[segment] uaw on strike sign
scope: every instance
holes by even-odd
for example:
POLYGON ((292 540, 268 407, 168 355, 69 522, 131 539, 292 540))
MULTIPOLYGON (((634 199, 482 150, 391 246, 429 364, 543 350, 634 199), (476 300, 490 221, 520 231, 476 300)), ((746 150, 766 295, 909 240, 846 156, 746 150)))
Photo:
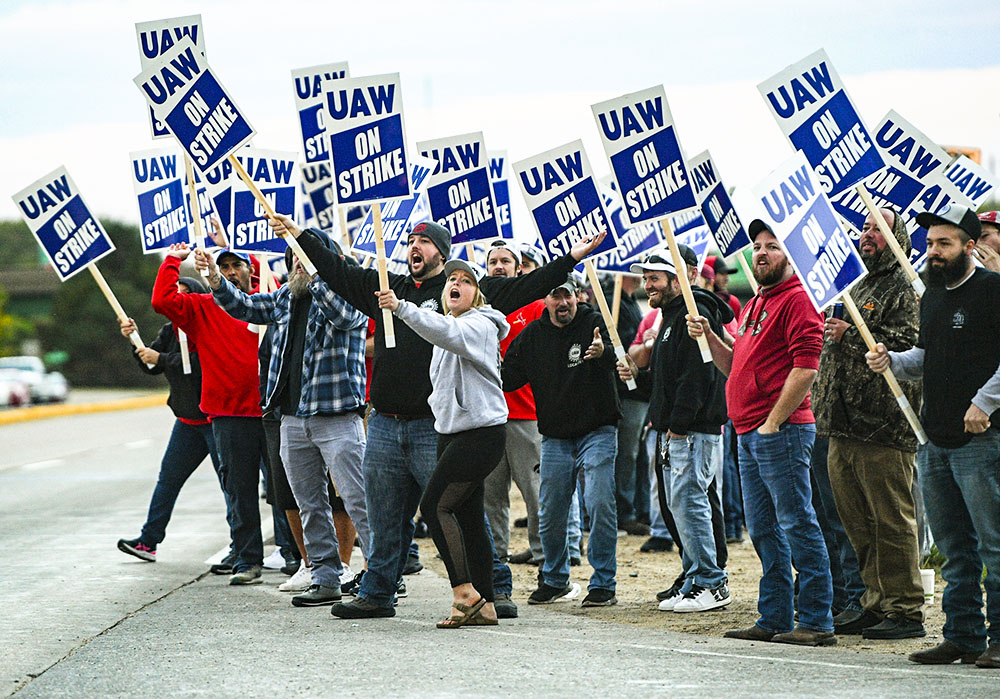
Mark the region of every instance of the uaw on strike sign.
POLYGON ((104 229, 85 203, 74 182, 64 167, 59 167, 16 194, 12 197, 28 226, 50 259, 61 281, 65 281, 90 264, 102 258, 114 250, 114 246, 104 229))
POLYGON ((754 188, 754 193, 763 204, 764 220, 783 246, 807 293, 817 310, 821 312, 866 275, 867 270, 847 232, 840 226, 836 213, 821 189, 817 178, 801 152, 798 152, 754 188))
MULTIPOLYGON (((139 23, 135 25, 140 54, 141 69, 145 71, 157 59, 186 37, 192 41, 203 56, 205 52, 204 32, 202 30, 202 20, 200 15, 187 16, 139 23)), ((152 107, 148 106, 152 138, 170 138, 170 133, 166 127, 157 117, 152 107)))

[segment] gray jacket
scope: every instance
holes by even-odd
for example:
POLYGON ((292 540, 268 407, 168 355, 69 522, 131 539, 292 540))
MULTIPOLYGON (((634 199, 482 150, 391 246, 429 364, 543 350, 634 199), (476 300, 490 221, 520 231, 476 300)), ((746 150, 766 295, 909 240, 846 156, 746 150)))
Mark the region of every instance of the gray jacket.
POLYGON ((510 332, 504 315, 488 306, 471 310, 458 317, 445 316, 435 311, 421 308, 403 299, 394 314, 422 338, 434 345, 430 367, 430 378, 433 389, 428 401, 435 418, 435 430, 441 434, 451 434, 478 428, 505 424, 508 416, 507 404, 501 387, 499 342, 510 332))

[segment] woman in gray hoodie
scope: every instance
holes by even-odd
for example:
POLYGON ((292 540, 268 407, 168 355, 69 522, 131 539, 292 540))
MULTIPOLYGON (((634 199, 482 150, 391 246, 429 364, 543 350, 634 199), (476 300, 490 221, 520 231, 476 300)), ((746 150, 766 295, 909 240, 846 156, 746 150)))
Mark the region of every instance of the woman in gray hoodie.
POLYGON ((444 266, 445 282, 441 305, 449 310, 447 315, 397 299, 393 291, 377 292, 380 308, 388 308, 423 339, 434 345, 430 374, 433 389, 428 401, 435 418, 435 429, 439 434, 436 466, 421 500, 421 512, 448 571, 454 597, 452 615, 436 625, 440 628, 456 628, 466 625, 497 625, 493 600, 492 551, 485 524, 483 479, 498 465, 504 449, 507 406, 501 386, 499 342, 510 331, 504 315, 486 305, 473 268, 462 260, 451 260, 444 266))

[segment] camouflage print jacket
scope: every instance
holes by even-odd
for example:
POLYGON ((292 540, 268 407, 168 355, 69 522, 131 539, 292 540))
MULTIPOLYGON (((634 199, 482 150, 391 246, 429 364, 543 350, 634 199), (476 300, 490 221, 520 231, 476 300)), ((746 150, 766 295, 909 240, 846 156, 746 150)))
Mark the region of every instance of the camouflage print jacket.
MULTIPOLYGON (((818 376, 811 390, 818 436, 829 437, 834 436, 863 441, 911 452, 916 450, 917 440, 885 381, 868 369, 864 356, 868 348, 853 324, 844 333, 839 342, 825 342, 821 355, 818 376)), ((893 352, 912 348, 917 341, 919 322, 919 300, 895 257, 887 246, 869 266, 869 274, 851 290, 851 294, 874 337, 893 352)), ((920 413, 921 381, 899 381, 915 412, 920 413)), ((901 218, 897 216, 893 231, 905 253, 911 250, 909 237, 901 218)))

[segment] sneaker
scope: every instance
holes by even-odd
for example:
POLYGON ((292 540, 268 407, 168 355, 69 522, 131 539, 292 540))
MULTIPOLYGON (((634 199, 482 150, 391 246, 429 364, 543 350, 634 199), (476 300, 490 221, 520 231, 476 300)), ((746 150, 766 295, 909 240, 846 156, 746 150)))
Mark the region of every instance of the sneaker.
POLYGON ((406 563, 402 572, 403 576, 416 574, 423 570, 424 567, 420 561, 419 556, 409 552, 406 563))
POLYGON ((502 619, 517 618, 518 612, 516 603, 514 603, 509 594, 499 593, 495 594, 494 605, 498 619, 502 619))
POLYGON ((673 611, 678 603, 682 600, 684 596, 680 588, 673 585, 669 590, 664 591, 671 594, 660 601, 658 608, 661 611, 673 611))
POLYGON ((301 592, 309 589, 312 584, 311 569, 304 561, 300 563, 300 569, 287 581, 278 586, 278 590, 284 592, 301 592))
POLYGON ((250 585, 262 583, 261 570, 261 566, 251 566, 250 568, 237 572, 230 577, 229 585, 250 585))
POLYGON ((342 585, 353 580, 355 578, 355 574, 352 570, 349 565, 345 564, 342 567, 342 573, 339 579, 339 583, 342 585))
POLYGON ((650 527, 648 524, 644 524, 635 519, 630 519, 623 522, 619 525, 620 529, 625 531, 628 535, 649 536, 650 534, 650 527))
POLYGON ((559 599, 570 595, 573 591, 573 585, 568 584, 562 588, 550 586, 544 583, 539 583, 538 588, 528 597, 528 605, 550 604, 559 599))
POLYGON ((617 599, 614 592, 610 590, 602 588, 594 588, 589 590, 581 605, 583 607, 594 607, 611 606, 617 604, 617 599))
POLYGON ((682 586, 675 581, 669 588, 656 594, 657 601, 662 601, 675 596, 680 592, 682 586))
POLYGON ((123 552, 131 555, 148 562, 156 562, 156 545, 151 546, 144 543, 138 538, 131 540, 119 539, 117 543, 117 548, 123 552))
POLYGON ((696 584, 674 605, 673 611, 678 613, 693 612, 699 612, 724 607, 732 601, 726 583, 722 584, 714 588, 705 588, 696 584))
POLYGON ((514 519, 512 525, 515 528, 527 528, 527 517, 519 517, 514 519))
POLYGON ((286 562, 284 557, 281 552, 280 548, 276 548, 272 553, 263 560, 263 568, 270 570, 279 570, 285 566, 286 562))
POLYGON ((672 539, 664 537, 650 536, 640 547, 639 551, 647 553, 652 552, 669 552, 673 550, 674 546, 672 539))
POLYGON ((834 624, 834 632, 838 635, 860 635, 864 630, 877 625, 883 621, 884 617, 880 614, 870 610, 859 611, 851 609, 847 609, 834 616, 833 620, 834 624))
POLYGON ((292 598, 292 605, 296 607, 304 607, 325 606, 340 602, 342 595, 340 589, 333 587, 329 587, 316 584, 310 586, 307 591, 292 598))
POLYGON ((407 597, 408 593, 406 587, 405 582, 402 577, 397 581, 396 592, 396 596, 399 598, 407 597))
POLYGON ((233 572, 236 559, 235 553, 231 552, 225 556, 220 563, 214 564, 210 567, 210 573, 217 575, 231 575, 233 572))
POLYGON ((350 580, 341 584, 341 591, 344 596, 356 596, 360 590, 362 577, 363 578, 364 573, 363 571, 355 575, 351 580, 350 580))
POLYGON ((289 555, 284 557, 284 563, 280 569, 283 574, 290 576, 295 574, 299 569, 303 560, 296 555, 289 555))
POLYGON ((382 607, 362 597, 359 597, 349 602, 343 602, 334 604, 331 610, 331 614, 339 618, 351 619, 393 617, 396 613, 394 607, 382 607))

